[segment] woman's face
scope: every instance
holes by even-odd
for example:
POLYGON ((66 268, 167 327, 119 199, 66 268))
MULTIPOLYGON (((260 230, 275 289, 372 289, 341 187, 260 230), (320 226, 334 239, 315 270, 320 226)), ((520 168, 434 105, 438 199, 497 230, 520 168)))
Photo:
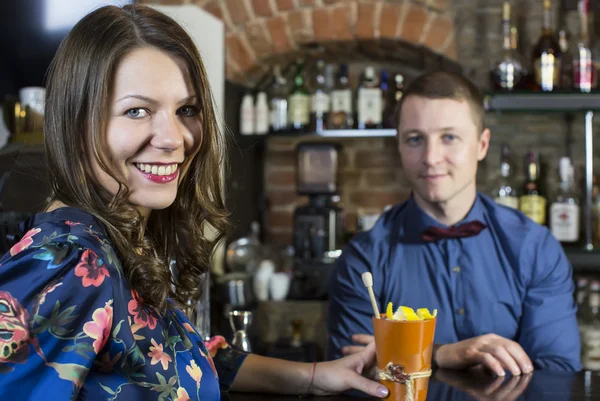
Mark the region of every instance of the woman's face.
MULTIPOLYGON (((152 209, 162 209, 171 205, 175 199, 178 185, 191 160, 199 148, 202 132, 197 98, 189 82, 182 63, 158 49, 148 47, 134 50, 124 57, 116 69, 109 107, 109 117, 106 134, 102 139, 103 151, 107 159, 108 168, 127 185, 130 191, 129 201, 147 217, 152 209)), ((94 162, 93 171, 101 184, 114 195, 118 189, 118 183, 94 162)))

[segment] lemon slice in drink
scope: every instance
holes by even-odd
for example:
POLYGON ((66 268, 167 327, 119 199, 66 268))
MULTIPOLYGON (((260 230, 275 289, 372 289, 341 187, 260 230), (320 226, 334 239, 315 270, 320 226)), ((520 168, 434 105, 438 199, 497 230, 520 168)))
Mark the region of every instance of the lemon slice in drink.
POLYGON ((429 311, 428 308, 419 308, 416 313, 421 319, 425 320, 429 320, 434 319, 437 315, 437 309, 434 309, 432 315, 429 311))

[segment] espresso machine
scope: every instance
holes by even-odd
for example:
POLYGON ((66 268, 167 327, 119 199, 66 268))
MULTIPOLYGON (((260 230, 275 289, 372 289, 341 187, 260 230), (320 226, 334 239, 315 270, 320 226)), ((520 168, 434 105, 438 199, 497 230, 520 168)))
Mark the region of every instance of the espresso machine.
POLYGON ((295 253, 294 275, 292 281, 288 298, 295 299, 325 299, 327 295, 326 283, 333 263, 341 251, 343 231, 342 209, 337 205, 339 198, 337 181, 339 156, 341 145, 334 143, 316 142, 318 143, 301 143, 296 147, 297 163, 297 194, 308 196, 308 203, 296 208, 293 217, 293 242, 295 253))

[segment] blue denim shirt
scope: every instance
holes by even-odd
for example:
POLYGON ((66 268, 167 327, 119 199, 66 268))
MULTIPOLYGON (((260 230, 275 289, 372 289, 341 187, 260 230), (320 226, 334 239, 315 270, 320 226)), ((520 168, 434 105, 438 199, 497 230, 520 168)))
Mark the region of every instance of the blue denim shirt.
POLYGON ((581 369, 580 354, 580 338, 576 317, 576 305, 573 298, 574 285, 571 266, 560 245, 546 227, 536 224, 519 211, 498 205, 485 195, 478 194, 470 212, 461 223, 479 220, 488 226, 476 236, 425 243, 421 238, 421 232, 430 226, 444 227, 420 209, 412 197, 383 214, 371 230, 357 235, 346 246, 333 271, 330 282, 328 324, 329 337, 328 356, 332 359, 340 357, 342 347, 352 344, 351 335, 358 333, 373 333, 372 310, 367 291, 361 280, 362 273, 369 271, 373 274, 375 296, 382 313, 388 302, 418 308, 438 309, 435 343, 452 343, 488 333, 495 333, 519 343, 532 360, 535 368, 562 371, 576 371, 581 369))

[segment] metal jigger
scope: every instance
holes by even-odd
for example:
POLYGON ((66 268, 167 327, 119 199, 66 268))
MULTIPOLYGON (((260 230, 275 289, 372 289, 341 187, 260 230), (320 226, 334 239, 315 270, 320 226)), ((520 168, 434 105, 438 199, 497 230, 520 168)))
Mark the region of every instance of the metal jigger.
POLYGON ((252 321, 252 312, 248 311, 240 311, 234 310, 229 313, 229 319, 231 327, 234 333, 232 344, 232 346, 242 351, 247 352, 251 352, 251 346, 248 337, 246 333, 252 321))

